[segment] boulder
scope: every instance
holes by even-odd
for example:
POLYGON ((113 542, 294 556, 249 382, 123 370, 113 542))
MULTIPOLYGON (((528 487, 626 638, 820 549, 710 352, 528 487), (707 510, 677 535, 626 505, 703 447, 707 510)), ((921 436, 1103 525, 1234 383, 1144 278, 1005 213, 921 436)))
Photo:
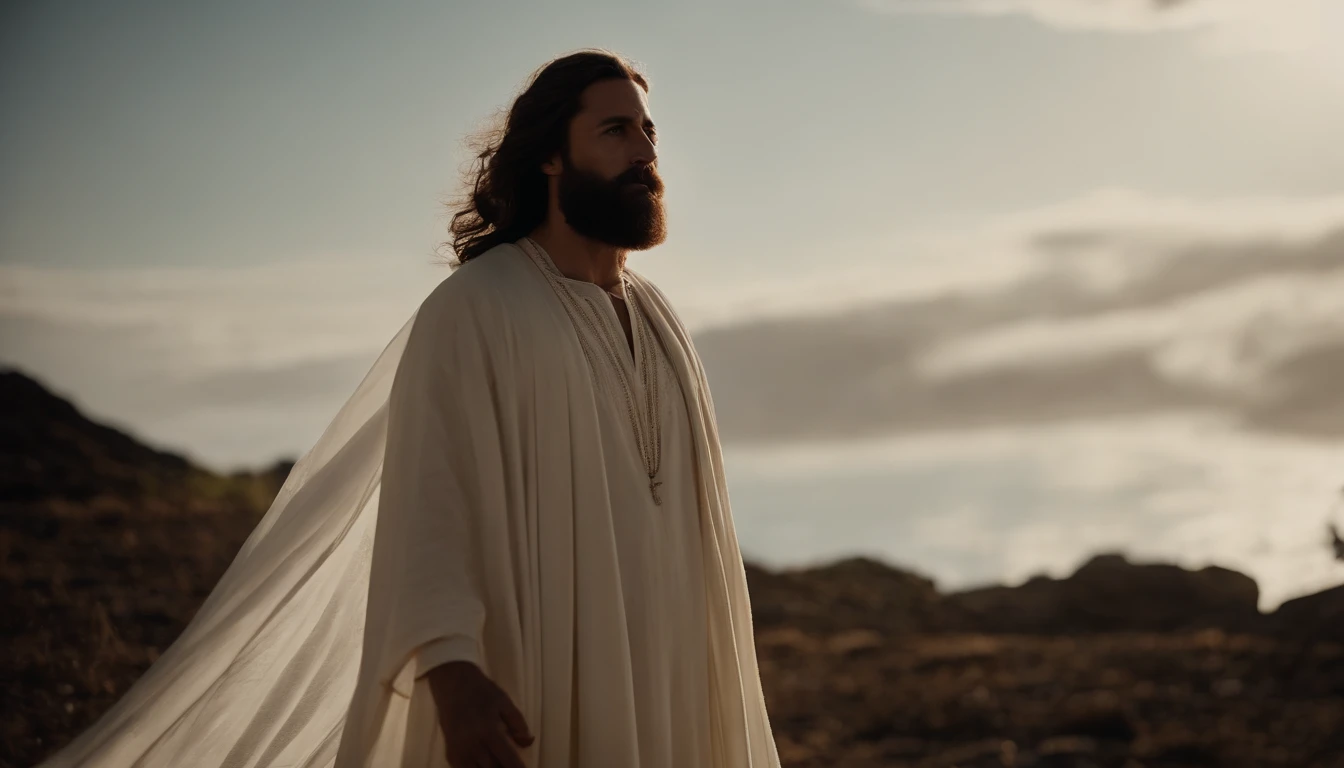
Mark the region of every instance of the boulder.
POLYGON ((932 581, 916 574, 894 568, 870 558, 856 557, 815 568, 776 572, 748 564, 747 571, 754 621, 759 629, 786 625, 798 628, 814 636, 825 636, 850 630, 871 630, 885 635, 936 630, 942 623, 942 601, 932 581))
POLYGON ((1053 634, 1135 631, 1157 632, 1215 627, 1234 631, 1254 629, 1262 618, 1258 610, 1258 587, 1252 578, 1232 570, 1212 566, 1193 571, 1169 564, 1134 564, 1118 553, 1096 556, 1065 580, 1038 576, 1017 587, 996 586, 948 595, 945 614, 953 628, 965 631, 1002 633, 1053 634))
POLYGON ((1284 602, 1270 617, 1270 622, 1278 633, 1303 639, 1321 639, 1344 642, 1344 584, 1330 589, 1284 602))

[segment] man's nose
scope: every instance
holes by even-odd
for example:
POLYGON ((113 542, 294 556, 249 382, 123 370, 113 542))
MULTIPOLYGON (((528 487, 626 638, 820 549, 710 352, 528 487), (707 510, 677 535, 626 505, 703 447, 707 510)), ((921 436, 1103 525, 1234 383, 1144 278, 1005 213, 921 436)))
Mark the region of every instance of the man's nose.
POLYGON ((639 143, 635 156, 632 160, 632 164, 641 164, 651 165, 656 162, 657 156, 656 146, 645 134, 644 141, 639 143))

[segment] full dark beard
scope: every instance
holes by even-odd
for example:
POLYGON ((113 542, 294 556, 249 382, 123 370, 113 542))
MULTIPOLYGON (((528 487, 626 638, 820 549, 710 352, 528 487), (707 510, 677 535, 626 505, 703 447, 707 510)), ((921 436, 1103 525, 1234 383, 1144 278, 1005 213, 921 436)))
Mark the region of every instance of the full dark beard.
POLYGON ((666 237, 665 213, 661 197, 663 185, 652 166, 633 167, 614 179, 606 179, 596 174, 573 167, 572 163, 567 163, 559 179, 558 204, 569 225, 580 235, 615 247, 633 250, 645 250, 663 242, 666 237), (645 189, 631 184, 645 184, 645 189))

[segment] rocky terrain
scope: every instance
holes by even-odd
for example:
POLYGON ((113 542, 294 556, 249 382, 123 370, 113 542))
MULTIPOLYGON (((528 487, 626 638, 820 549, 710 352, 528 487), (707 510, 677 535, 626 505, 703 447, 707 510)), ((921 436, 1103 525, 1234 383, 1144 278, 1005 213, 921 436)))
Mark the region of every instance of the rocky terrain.
POLYGON ((940 596, 926 580, 863 559, 822 568, 780 575, 749 568, 762 673, 782 759, 789 766, 960 766, 964 768, 1026 766, 1344 766, 1344 587, 1290 602, 1268 616, 1257 612, 1254 581, 1223 568, 1193 572, 1166 565, 1134 565, 1112 554, 1091 560, 1067 580, 1037 579, 1022 585, 940 596))
MULTIPOLYGON (((905 766, 945 767, 1344 766, 1344 586, 1290 602, 1268 616, 1257 611, 1257 586, 1245 575, 1219 568, 1190 571, 1165 564, 1132 564, 1119 555, 1100 555, 1066 579, 1037 578, 1021 585, 943 594, 927 579, 871 560, 854 559, 806 570, 775 572, 748 566, 761 668, 781 759, 790 768, 905 766)), ((5 718, 0 725, 0 767, 33 765, 97 718, 179 633, 226 567, 284 479, 290 465, 228 476, 214 474, 83 417, 73 406, 17 372, 0 373, 5 412, 0 422, 0 613, 7 654, 0 658, 5 718)))
POLYGON ((258 473, 221 476, 196 467, 181 456, 148 448, 124 433, 86 419, 74 407, 19 372, 0 372, 0 537, 0 630, 7 653, 0 655, 0 709, 0 766, 29 766, 71 738, 111 705, 178 634, 226 568, 286 476, 286 463, 258 473))

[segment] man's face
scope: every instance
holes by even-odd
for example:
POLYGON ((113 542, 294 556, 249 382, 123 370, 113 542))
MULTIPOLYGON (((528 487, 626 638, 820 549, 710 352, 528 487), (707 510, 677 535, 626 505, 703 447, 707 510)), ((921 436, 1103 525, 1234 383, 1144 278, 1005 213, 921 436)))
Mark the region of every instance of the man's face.
POLYGON ((559 208, 572 228, 581 235, 621 248, 643 250, 663 242, 667 234, 662 200, 663 183, 656 171, 655 128, 648 112, 645 92, 636 83, 624 79, 600 81, 588 87, 582 95, 582 108, 571 123, 567 150, 561 158, 557 191, 559 208))

